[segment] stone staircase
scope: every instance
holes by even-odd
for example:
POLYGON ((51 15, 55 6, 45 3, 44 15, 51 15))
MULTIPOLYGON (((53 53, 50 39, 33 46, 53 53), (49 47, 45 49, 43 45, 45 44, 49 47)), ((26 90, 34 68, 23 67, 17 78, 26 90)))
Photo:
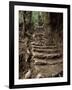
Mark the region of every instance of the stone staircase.
MULTIPOLYGON (((35 32, 33 36, 34 36, 33 39, 33 41, 31 43, 32 51, 31 49, 32 55, 32 60, 31 65, 33 69, 32 71, 34 75, 32 76, 33 78, 38 77, 36 78, 41 78, 41 76, 42 74, 42 77, 46 77, 45 78, 49 77, 53 77, 57 75, 58 77, 58 73, 62 72, 63 70, 63 59, 62 48, 57 46, 55 43, 48 43, 49 41, 48 42, 48 37, 46 37, 46 35, 45 30, 44 32, 42 28, 42 31, 40 27, 40 29, 38 28, 36 32, 35 32), (39 76, 40 74, 40 77, 37 76, 39 76)), ((59 77, 61 76, 63 75, 59 75, 59 77)))

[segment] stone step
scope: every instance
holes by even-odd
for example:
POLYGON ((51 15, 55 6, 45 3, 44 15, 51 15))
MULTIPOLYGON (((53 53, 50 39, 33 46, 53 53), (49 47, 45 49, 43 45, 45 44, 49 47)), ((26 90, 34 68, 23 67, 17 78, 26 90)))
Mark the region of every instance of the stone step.
POLYGON ((36 48, 32 49, 33 54, 34 53, 38 52, 39 53, 57 53, 61 51, 58 49, 34 49, 36 48))
POLYGON ((43 34, 39 34, 39 32, 37 35, 33 36, 33 38, 45 41, 48 41, 50 39, 43 34))
POLYGON ((56 63, 58 64, 54 64, 50 65, 52 64, 44 65, 34 65, 34 70, 35 70, 40 73, 46 78, 47 77, 52 77, 56 75, 62 71, 63 69, 63 64, 61 63, 56 63))
POLYGON ((42 33, 35 33, 35 36, 45 36, 45 33, 41 32, 42 33))
MULTIPOLYGON (((61 72, 55 73, 48 77, 62 77, 63 75, 63 71, 59 71, 61 72)), ((38 73, 36 76, 36 78, 46 78, 44 74, 43 76, 43 73, 38 73)))
POLYGON ((54 59, 62 57, 62 54, 58 53, 52 54, 43 54, 45 53, 41 54, 40 53, 36 54, 38 53, 33 53, 33 58, 46 59, 54 59))
POLYGON ((36 28, 38 29, 42 29, 42 32, 44 28, 43 25, 39 26, 37 24, 36 28))
POLYGON ((43 49, 53 49, 58 47, 56 46, 40 46, 32 45, 32 48, 43 49))
MULTIPOLYGON (((38 42, 31 42, 31 45, 34 46, 44 46, 42 45, 37 41, 38 42)), ((56 46, 56 45, 52 43, 53 44, 48 44, 48 46, 56 46)), ((44 41, 45 43, 45 40, 44 41)), ((40 42, 41 42, 41 41, 40 40, 40 42)))
POLYGON ((34 64, 37 65, 52 65, 62 63, 64 61, 62 59, 54 60, 47 60, 49 61, 44 60, 40 60, 34 59, 34 64))
POLYGON ((48 53, 40 52, 42 53, 36 52, 32 52, 33 56, 41 56, 50 57, 61 56, 61 54, 59 53, 48 53))
POLYGON ((55 58, 56 59, 52 58, 50 59, 46 58, 44 59, 33 57, 33 61, 37 60, 35 61, 42 61, 40 60, 47 61, 52 61, 50 62, 55 61, 62 60, 63 57, 55 58))

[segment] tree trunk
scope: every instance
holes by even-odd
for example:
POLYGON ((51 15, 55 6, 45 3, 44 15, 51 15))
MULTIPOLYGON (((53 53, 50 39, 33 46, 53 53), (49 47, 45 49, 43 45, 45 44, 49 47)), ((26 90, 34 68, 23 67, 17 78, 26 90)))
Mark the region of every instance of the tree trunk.
POLYGON ((44 16, 43 22, 44 20, 44 25, 45 31, 46 29, 48 33, 49 32, 51 31, 50 20, 50 13, 46 12, 43 12, 43 18, 44 16))
POLYGON ((23 29, 22 34, 23 32, 23 38, 25 35, 25 30, 26 26, 25 28, 26 23, 26 19, 25 21, 26 15, 26 11, 24 11, 23 14, 23 29))

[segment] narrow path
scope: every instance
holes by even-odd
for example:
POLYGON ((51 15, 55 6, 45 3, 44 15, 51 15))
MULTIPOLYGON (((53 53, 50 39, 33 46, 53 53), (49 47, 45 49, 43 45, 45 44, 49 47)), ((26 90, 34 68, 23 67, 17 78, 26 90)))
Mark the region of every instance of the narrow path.
POLYGON ((33 54, 32 58, 32 62, 33 74, 34 74, 33 77, 34 78, 38 76, 39 74, 46 78, 47 77, 53 77, 57 75, 59 73, 63 71, 63 62, 62 55, 63 57, 61 50, 60 46, 59 48, 55 43, 48 43, 48 38, 46 38, 46 35, 44 29, 43 31, 43 27, 41 31, 41 27, 39 31, 39 27, 36 32, 35 32, 33 36, 34 36, 34 40, 31 42, 32 52, 32 56, 33 54))

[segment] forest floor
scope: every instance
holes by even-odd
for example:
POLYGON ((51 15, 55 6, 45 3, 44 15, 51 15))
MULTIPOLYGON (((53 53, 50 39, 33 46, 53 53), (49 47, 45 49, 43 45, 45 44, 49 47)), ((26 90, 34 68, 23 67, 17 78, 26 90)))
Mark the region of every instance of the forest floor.
POLYGON ((57 37, 57 33, 56 35, 54 34, 50 34, 49 32, 49 34, 44 30, 43 29, 43 28, 38 27, 37 29, 36 27, 36 31, 32 34, 32 38, 30 41, 29 38, 26 37, 26 38, 20 40, 19 43, 19 78, 21 79, 36 78, 41 78, 56 77, 62 77, 63 75, 63 47, 62 43, 58 43, 56 42, 60 39, 57 37))

